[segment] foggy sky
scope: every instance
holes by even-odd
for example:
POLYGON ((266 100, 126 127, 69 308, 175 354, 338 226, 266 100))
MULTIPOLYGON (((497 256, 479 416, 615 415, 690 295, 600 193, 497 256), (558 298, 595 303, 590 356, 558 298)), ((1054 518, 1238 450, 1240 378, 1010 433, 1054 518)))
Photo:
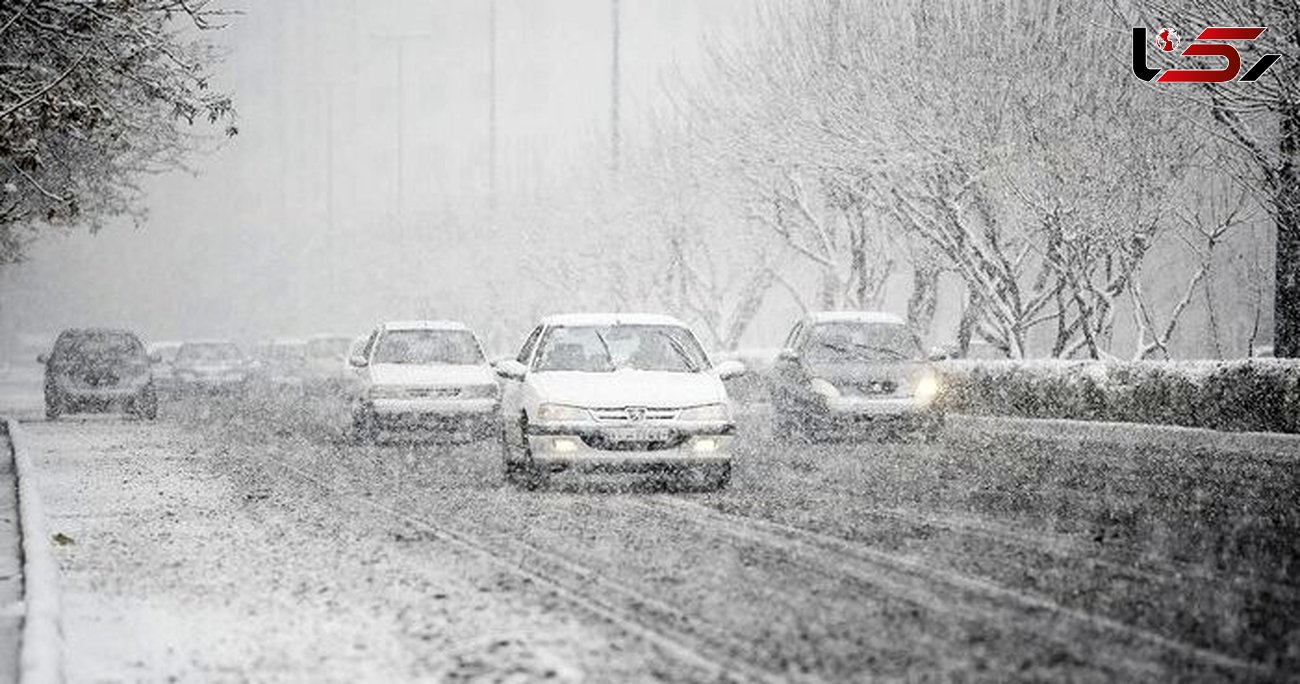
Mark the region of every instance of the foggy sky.
MULTIPOLYGON (((38 242, 28 263, 3 273, 4 325, 11 331, 51 333, 65 327, 93 324, 132 327, 151 340, 220 335, 248 339, 329 332, 360 333, 381 319, 417 315, 457 315, 473 319, 473 294, 488 245, 502 245, 481 222, 454 218, 473 215, 488 202, 488 0, 265 0, 245 3, 228 28, 211 36, 228 50, 216 85, 233 93, 241 133, 211 153, 191 159, 194 175, 178 172, 145 180, 148 221, 138 230, 125 221, 98 235, 72 234, 38 242), (394 293, 406 287, 421 291, 419 311, 394 293), (403 258, 418 277, 394 277, 403 258)), ((498 195, 502 204, 563 184, 566 175, 606 164, 610 121, 611 21, 609 0, 498 0, 498 195)), ((622 107, 629 136, 659 98, 662 74, 691 69, 701 60, 701 37, 732 31, 749 7, 744 1, 661 0, 622 4, 622 107)))

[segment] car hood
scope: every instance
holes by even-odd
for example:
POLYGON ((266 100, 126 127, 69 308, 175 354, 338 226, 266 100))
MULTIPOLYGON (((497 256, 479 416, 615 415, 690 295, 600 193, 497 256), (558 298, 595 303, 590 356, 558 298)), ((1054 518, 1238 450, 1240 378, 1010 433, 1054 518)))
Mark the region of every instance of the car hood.
POLYGON ((607 408, 638 406, 653 408, 671 408, 725 402, 726 394, 722 382, 712 373, 681 373, 622 369, 611 372, 548 371, 530 373, 526 381, 535 391, 540 402, 565 404, 588 407, 607 408))
POLYGON ((377 385, 416 386, 455 386, 496 384, 495 372, 488 365, 436 365, 390 364, 372 364, 369 368, 369 378, 371 383, 377 385))
POLYGON ((911 387, 922 377, 932 372, 930 365, 926 362, 906 360, 907 361, 861 361, 839 362, 812 362, 808 364, 807 369, 810 376, 825 379, 833 384, 847 383, 891 382, 901 387, 911 387))

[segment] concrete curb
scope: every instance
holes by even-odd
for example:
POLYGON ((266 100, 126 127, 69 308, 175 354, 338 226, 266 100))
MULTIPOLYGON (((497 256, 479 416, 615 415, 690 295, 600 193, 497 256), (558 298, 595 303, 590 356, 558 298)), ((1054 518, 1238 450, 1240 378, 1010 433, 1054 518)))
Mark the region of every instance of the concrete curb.
POLYGON ((1123 443, 1134 442, 1154 443, 1167 442, 1183 447, 1206 447, 1218 450, 1251 454, 1280 456, 1288 460, 1300 458, 1300 435, 1279 433, 1231 432, 1189 427, 1142 423, 1011 417, 970 414, 948 414, 947 425, 954 429, 1003 434, 1015 434, 1038 437, 1061 437, 1089 439, 1123 443))
POLYGON ((5 418, 4 424, 12 446, 18 493, 19 524, 22 537, 24 596, 25 605, 19 668, 19 684, 60 684, 63 680, 63 638, 58 568, 51 549, 51 538, 46 528, 44 510, 36 484, 36 471, 25 446, 25 436, 17 420, 5 418))

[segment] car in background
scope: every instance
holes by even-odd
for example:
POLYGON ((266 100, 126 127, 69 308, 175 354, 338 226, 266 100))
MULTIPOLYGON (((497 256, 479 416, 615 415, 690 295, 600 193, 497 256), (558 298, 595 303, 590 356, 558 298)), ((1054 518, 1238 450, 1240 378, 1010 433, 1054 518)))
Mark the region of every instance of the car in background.
POLYGON ((353 338, 347 336, 327 335, 319 335, 308 338, 304 346, 304 360, 302 374, 305 385, 310 389, 334 392, 341 390, 351 374, 347 362, 353 338))
POLYGON ((553 472, 569 469, 612 472, 702 474, 713 489, 727 487, 731 474, 731 448, 735 428, 724 382, 745 373, 743 365, 733 360, 713 366, 688 326, 673 317, 649 314, 574 314, 545 317, 527 338, 516 358, 496 363, 497 373, 504 379, 502 447, 505 479, 532 489, 545 485, 553 472))
POLYGON ((357 383, 353 391, 352 426, 355 436, 365 442, 383 438, 416 436, 479 439, 495 436, 499 431, 499 386, 492 368, 487 364, 479 341, 468 327, 458 321, 393 321, 377 326, 361 350, 350 358, 349 364, 358 370, 357 383))
POLYGON ((278 338, 256 345, 253 355, 259 365, 255 380, 265 388, 280 392, 302 392, 305 384, 306 344, 304 340, 292 338, 278 338))
POLYGON ((147 348, 149 358, 151 359, 154 385, 156 390, 160 396, 174 395, 177 389, 173 365, 177 354, 182 343, 173 341, 150 343, 147 348))
POLYGON ((172 366, 177 390, 183 393, 241 392, 246 389, 256 365, 233 341, 216 339, 182 342, 172 366))
POLYGON ((856 433, 875 427, 888 427, 897 430, 922 430, 928 440, 936 437, 943 424, 943 414, 936 400, 939 392, 939 379, 917 339, 901 318, 884 312, 812 312, 792 327, 772 374, 771 393, 777 436, 811 439, 856 433))
POLYGON ((53 420, 66 413, 91 410, 104 411, 124 411, 150 420, 157 417, 157 397, 153 382, 151 363, 144 346, 135 334, 124 330, 91 328, 65 330, 56 339, 50 352, 38 356, 37 361, 44 365, 44 401, 46 418, 53 420))

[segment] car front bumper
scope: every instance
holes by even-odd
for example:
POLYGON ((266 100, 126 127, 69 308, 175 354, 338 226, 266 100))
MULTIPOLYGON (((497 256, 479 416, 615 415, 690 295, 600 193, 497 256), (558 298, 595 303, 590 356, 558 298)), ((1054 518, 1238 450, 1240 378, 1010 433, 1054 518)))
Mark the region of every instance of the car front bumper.
POLYGON ((499 405, 496 399, 376 398, 362 402, 359 411, 361 418, 380 431, 421 431, 459 433, 466 432, 485 437, 497 433, 500 423, 499 405))
POLYGON ((58 394, 66 401, 84 404, 105 405, 130 402, 140 396, 148 386, 146 383, 137 385, 125 385, 108 388, 100 387, 93 388, 63 385, 58 388, 58 394))
POLYGON ((581 424, 545 426, 531 425, 526 437, 533 462, 557 469, 571 468, 585 470, 619 472, 641 472, 709 465, 723 465, 731 462, 734 437, 734 425, 727 423, 701 425, 693 424, 656 425, 649 427, 614 426, 581 424))
POLYGON ((825 397, 803 411, 808 427, 829 432, 836 432, 874 426, 902 427, 921 429, 930 427, 942 422, 943 414, 935 402, 921 402, 910 396, 865 397, 857 396, 838 396, 834 397, 825 397))

